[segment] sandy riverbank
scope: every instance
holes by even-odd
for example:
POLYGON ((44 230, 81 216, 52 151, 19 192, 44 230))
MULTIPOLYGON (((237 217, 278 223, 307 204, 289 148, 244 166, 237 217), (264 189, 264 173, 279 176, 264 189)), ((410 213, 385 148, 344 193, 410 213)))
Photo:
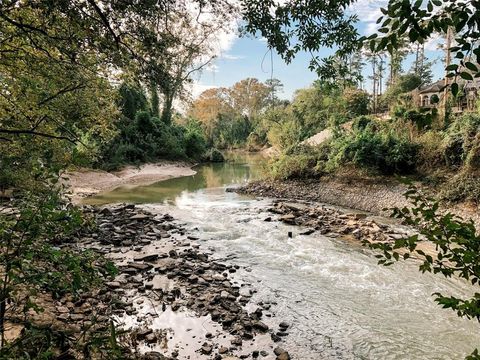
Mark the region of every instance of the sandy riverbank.
POLYGON ((145 164, 137 167, 133 166, 127 166, 120 170, 115 172, 108 172, 100 170, 86 169, 81 169, 69 172, 66 175, 68 184, 72 192, 72 198, 74 202, 78 202, 82 198, 96 194, 105 191, 112 190, 120 186, 133 186, 146 185, 176 177, 191 176, 196 173, 192 168, 193 164, 184 162, 170 162, 165 161, 153 164, 145 164))

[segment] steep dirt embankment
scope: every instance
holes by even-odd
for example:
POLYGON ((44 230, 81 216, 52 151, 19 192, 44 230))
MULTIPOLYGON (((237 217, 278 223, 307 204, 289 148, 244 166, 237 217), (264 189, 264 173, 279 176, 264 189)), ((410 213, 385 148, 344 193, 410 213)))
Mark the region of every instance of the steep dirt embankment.
MULTIPOLYGON (((389 208, 411 206, 403 194, 407 190, 406 186, 393 179, 353 179, 326 177, 319 180, 260 181, 253 182, 236 190, 241 193, 252 194, 258 196, 313 201, 370 212, 378 215, 389 216, 389 208)), ((465 204, 449 205, 445 204, 443 208, 465 219, 472 219, 480 229, 480 216, 478 207, 471 204, 465 204)), ((426 189, 433 192, 435 189, 426 189)))
POLYGON ((138 167, 131 166, 127 166, 116 172, 108 172, 100 170, 82 169, 70 172, 66 174, 68 184, 72 192, 72 200, 77 201, 83 197, 89 196, 103 191, 112 190, 120 186, 130 185, 135 186, 142 185, 146 185, 171 178, 194 175, 196 172, 191 168, 193 164, 181 162, 165 162, 150 164, 145 164, 138 167))

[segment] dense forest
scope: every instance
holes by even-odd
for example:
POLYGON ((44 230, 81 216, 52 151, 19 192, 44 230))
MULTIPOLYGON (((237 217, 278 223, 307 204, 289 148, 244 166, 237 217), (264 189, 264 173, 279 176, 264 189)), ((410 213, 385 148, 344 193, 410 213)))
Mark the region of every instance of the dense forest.
MULTIPOLYGON (((118 273, 118 269, 99 252, 77 245, 75 241, 99 227, 91 213, 69 202, 65 171, 82 167, 108 170, 163 160, 184 160, 193 163, 223 161, 222 151, 236 149, 259 152, 270 148, 275 155, 269 160, 268 175, 276 180, 297 179, 321 180, 325 177, 382 178, 401 176, 436 190, 436 200, 425 197, 412 188, 407 195, 413 200, 413 210, 397 209, 395 214, 407 224, 422 227, 422 236, 438 246, 436 258, 415 249, 419 236, 388 244, 370 244, 382 254, 380 262, 387 265, 416 251, 423 262, 419 270, 461 277, 475 285, 480 277, 479 237, 473 224, 438 212, 439 201, 480 205, 480 107, 476 98, 473 105, 469 91, 480 75, 479 18, 480 4, 476 1, 431 0, 425 1, 388 0, 374 34, 361 37, 356 26, 359 19, 346 10, 356 1, 236 1, 125 1, 108 0, 36 1, 8 0, 0 2, 0 245, 0 359, 121 359, 137 357, 110 319, 68 332, 36 318, 48 301, 82 305, 84 295, 95 298, 118 273), (190 91, 194 77, 215 60, 218 35, 239 30, 242 35, 263 36, 269 49, 278 53, 287 64, 300 53, 311 54, 310 68, 319 77, 310 87, 297 90, 291 100, 283 99, 281 81, 272 77, 264 82, 250 77, 229 86, 209 89, 193 100, 190 91), (419 92, 435 84, 431 68, 434 60, 426 58, 424 43, 434 35, 445 38, 445 76, 436 92, 425 104, 419 92), (7 334, 13 324, 22 326, 17 338, 9 339, 7 334), (334 49, 331 56, 321 56, 323 48, 334 49), (321 141, 311 143, 310 137, 322 133, 321 141), (415 58, 408 69, 406 58, 415 58)), ((479 319, 478 294, 466 299, 438 295, 435 301, 465 317, 479 319)), ((146 214, 135 214, 126 220, 143 220, 146 214)), ((257 328, 265 328, 258 318, 251 319, 257 328)), ((109 303, 114 310, 120 301, 113 297, 109 303)), ((110 219, 110 210, 97 210, 110 219)), ((480 358, 476 351, 470 358, 480 358)))

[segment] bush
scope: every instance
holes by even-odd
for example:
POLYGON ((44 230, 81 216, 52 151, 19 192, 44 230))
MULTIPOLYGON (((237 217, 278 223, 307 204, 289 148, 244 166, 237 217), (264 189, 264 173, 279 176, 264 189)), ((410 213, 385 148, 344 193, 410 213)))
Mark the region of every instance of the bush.
POLYGON ((418 145, 412 143, 405 137, 401 137, 388 130, 378 131, 374 131, 371 124, 363 130, 354 130, 350 133, 337 136, 333 140, 331 144, 331 152, 327 164, 327 170, 334 171, 345 165, 349 164, 385 175, 400 174, 408 174, 414 172, 418 151, 418 145))
POLYGON ((313 147, 306 145, 300 145, 292 147, 278 158, 271 162, 271 174, 273 178, 280 179, 310 178, 321 176, 324 172, 324 163, 328 160, 329 146, 327 142, 317 147, 313 147))
POLYGON ((445 160, 448 166, 455 168, 459 168, 466 164, 469 170, 474 170, 479 169, 480 149, 480 115, 470 113, 463 115, 456 119, 448 129, 446 134, 444 150, 445 160))
POLYGON ((441 198, 454 203, 458 202, 467 201, 472 201, 479 206, 480 202, 480 179, 477 174, 471 174, 464 172, 456 175, 449 179, 442 187, 440 194, 441 198))
POLYGON ((420 135, 416 138, 416 142, 419 146, 419 149, 417 165, 420 171, 428 173, 434 170, 439 170, 445 167, 446 163, 445 162, 444 151, 442 147, 444 140, 444 134, 438 131, 430 130, 420 135))

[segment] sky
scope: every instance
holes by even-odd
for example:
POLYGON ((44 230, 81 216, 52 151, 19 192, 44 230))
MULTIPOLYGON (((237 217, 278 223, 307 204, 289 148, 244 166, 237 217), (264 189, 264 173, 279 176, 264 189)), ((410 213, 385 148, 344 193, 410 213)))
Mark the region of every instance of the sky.
MULTIPOLYGON (((229 87, 240 80, 251 77, 264 81, 271 77, 279 79, 284 85, 284 92, 279 97, 291 100, 296 89, 308 87, 317 78, 315 73, 308 69, 310 55, 305 53, 299 53, 293 61, 287 65, 275 51, 270 52, 264 39, 249 37, 239 37, 234 33, 220 35, 218 42, 218 54, 213 64, 194 77, 195 83, 192 94, 195 99, 202 91, 214 87, 229 87)), ((359 0, 347 10, 358 16, 359 21, 357 25, 358 32, 362 35, 371 35, 377 28, 376 21, 381 15, 380 8, 386 5, 387 0, 359 0)), ((443 68, 441 60, 443 52, 438 50, 439 39, 431 39, 425 46, 427 59, 431 60, 438 59, 433 68, 434 80, 440 79, 443 75, 443 68)), ((371 67, 367 64, 364 70, 364 87, 367 91, 371 90, 371 81, 367 79, 371 72, 371 67)), ((413 59, 413 55, 407 58, 404 64, 404 70, 410 69, 413 59)), ((320 52, 321 56, 329 54, 332 50, 326 49, 320 52)))

